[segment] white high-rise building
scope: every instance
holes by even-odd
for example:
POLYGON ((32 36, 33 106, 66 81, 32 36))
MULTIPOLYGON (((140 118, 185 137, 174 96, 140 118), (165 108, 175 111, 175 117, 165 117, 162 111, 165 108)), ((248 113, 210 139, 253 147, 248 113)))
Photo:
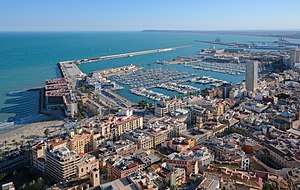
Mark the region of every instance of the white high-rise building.
POLYGON ((296 63, 300 63, 300 49, 294 49, 290 51, 290 59, 289 66, 290 68, 294 68, 296 63))
POLYGON ((247 63, 246 64, 246 90, 249 91, 250 91, 254 92, 257 88, 258 72, 258 62, 249 62, 247 63))

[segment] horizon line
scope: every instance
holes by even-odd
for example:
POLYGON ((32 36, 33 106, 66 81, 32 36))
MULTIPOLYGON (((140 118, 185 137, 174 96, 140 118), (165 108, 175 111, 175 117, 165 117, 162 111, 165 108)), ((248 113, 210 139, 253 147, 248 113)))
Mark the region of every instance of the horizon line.
POLYGON ((189 32, 198 31, 206 32, 223 31, 287 31, 291 32, 295 31, 300 32, 300 29, 144 29, 140 30, 0 30, 0 33, 9 32, 133 32, 152 31, 185 31, 189 32))

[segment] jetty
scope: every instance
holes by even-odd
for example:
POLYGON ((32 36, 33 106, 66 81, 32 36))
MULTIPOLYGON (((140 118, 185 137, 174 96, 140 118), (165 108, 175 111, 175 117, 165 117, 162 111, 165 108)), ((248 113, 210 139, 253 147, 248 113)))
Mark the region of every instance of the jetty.
POLYGON ((159 49, 149 50, 134 52, 125 53, 112 55, 103 56, 91 58, 88 58, 76 60, 65 61, 68 62, 76 64, 82 64, 87 63, 100 61, 107 60, 115 59, 120 58, 131 57, 141 55, 157 53, 165 52, 170 51, 176 50, 176 49, 189 47, 191 46, 177 46, 179 47, 174 47, 159 49))

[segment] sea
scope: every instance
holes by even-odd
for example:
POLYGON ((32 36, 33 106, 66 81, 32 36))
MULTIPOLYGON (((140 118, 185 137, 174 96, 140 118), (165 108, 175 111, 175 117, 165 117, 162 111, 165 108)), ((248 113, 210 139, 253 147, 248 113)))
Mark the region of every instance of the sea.
MULTIPOLYGON (((29 89, 42 87, 47 79, 60 77, 60 73, 56 63, 61 61, 87 58, 108 55, 155 49, 182 46, 189 46, 172 51, 137 56, 83 64, 79 67, 87 73, 98 70, 114 67, 118 67, 131 64, 137 64, 146 69, 153 68, 165 68, 165 69, 196 73, 200 75, 205 75, 235 83, 241 82, 244 78, 244 74, 236 76, 187 68, 182 65, 165 66, 153 63, 156 61, 167 61, 180 56, 192 56, 197 54, 201 49, 210 47, 210 44, 197 42, 194 40, 214 40, 218 38, 225 42, 252 42, 259 41, 272 42, 277 38, 230 35, 201 34, 146 32, 1 32, 0 38, 0 129, 18 123, 25 123, 31 121, 39 114, 39 91, 27 91, 29 89)), ((137 102, 145 98, 131 94, 128 87, 117 92, 133 101, 137 102)), ((153 89, 168 95, 176 95, 169 91, 165 91, 161 89, 153 89)), ((205 86, 197 86, 197 84, 190 84, 204 89, 205 86)))

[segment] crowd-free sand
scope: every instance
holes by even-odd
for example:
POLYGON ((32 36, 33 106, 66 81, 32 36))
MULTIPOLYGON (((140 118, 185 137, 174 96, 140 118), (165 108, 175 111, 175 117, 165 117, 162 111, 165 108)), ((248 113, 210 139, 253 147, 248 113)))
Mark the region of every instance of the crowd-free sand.
POLYGON ((29 124, 25 124, 17 128, 10 131, 6 132, 0 134, 0 147, 3 151, 4 150, 4 146, 11 148, 16 148, 15 143, 14 145, 13 141, 20 143, 22 141, 24 142, 24 146, 27 141, 31 141, 33 142, 44 137, 45 137, 44 131, 48 128, 50 132, 50 136, 52 136, 60 133, 63 129, 62 125, 64 124, 64 121, 60 120, 52 120, 54 121, 50 121, 38 122, 29 124), (3 142, 7 141, 6 145, 4 145, 5 143, 3 142))

